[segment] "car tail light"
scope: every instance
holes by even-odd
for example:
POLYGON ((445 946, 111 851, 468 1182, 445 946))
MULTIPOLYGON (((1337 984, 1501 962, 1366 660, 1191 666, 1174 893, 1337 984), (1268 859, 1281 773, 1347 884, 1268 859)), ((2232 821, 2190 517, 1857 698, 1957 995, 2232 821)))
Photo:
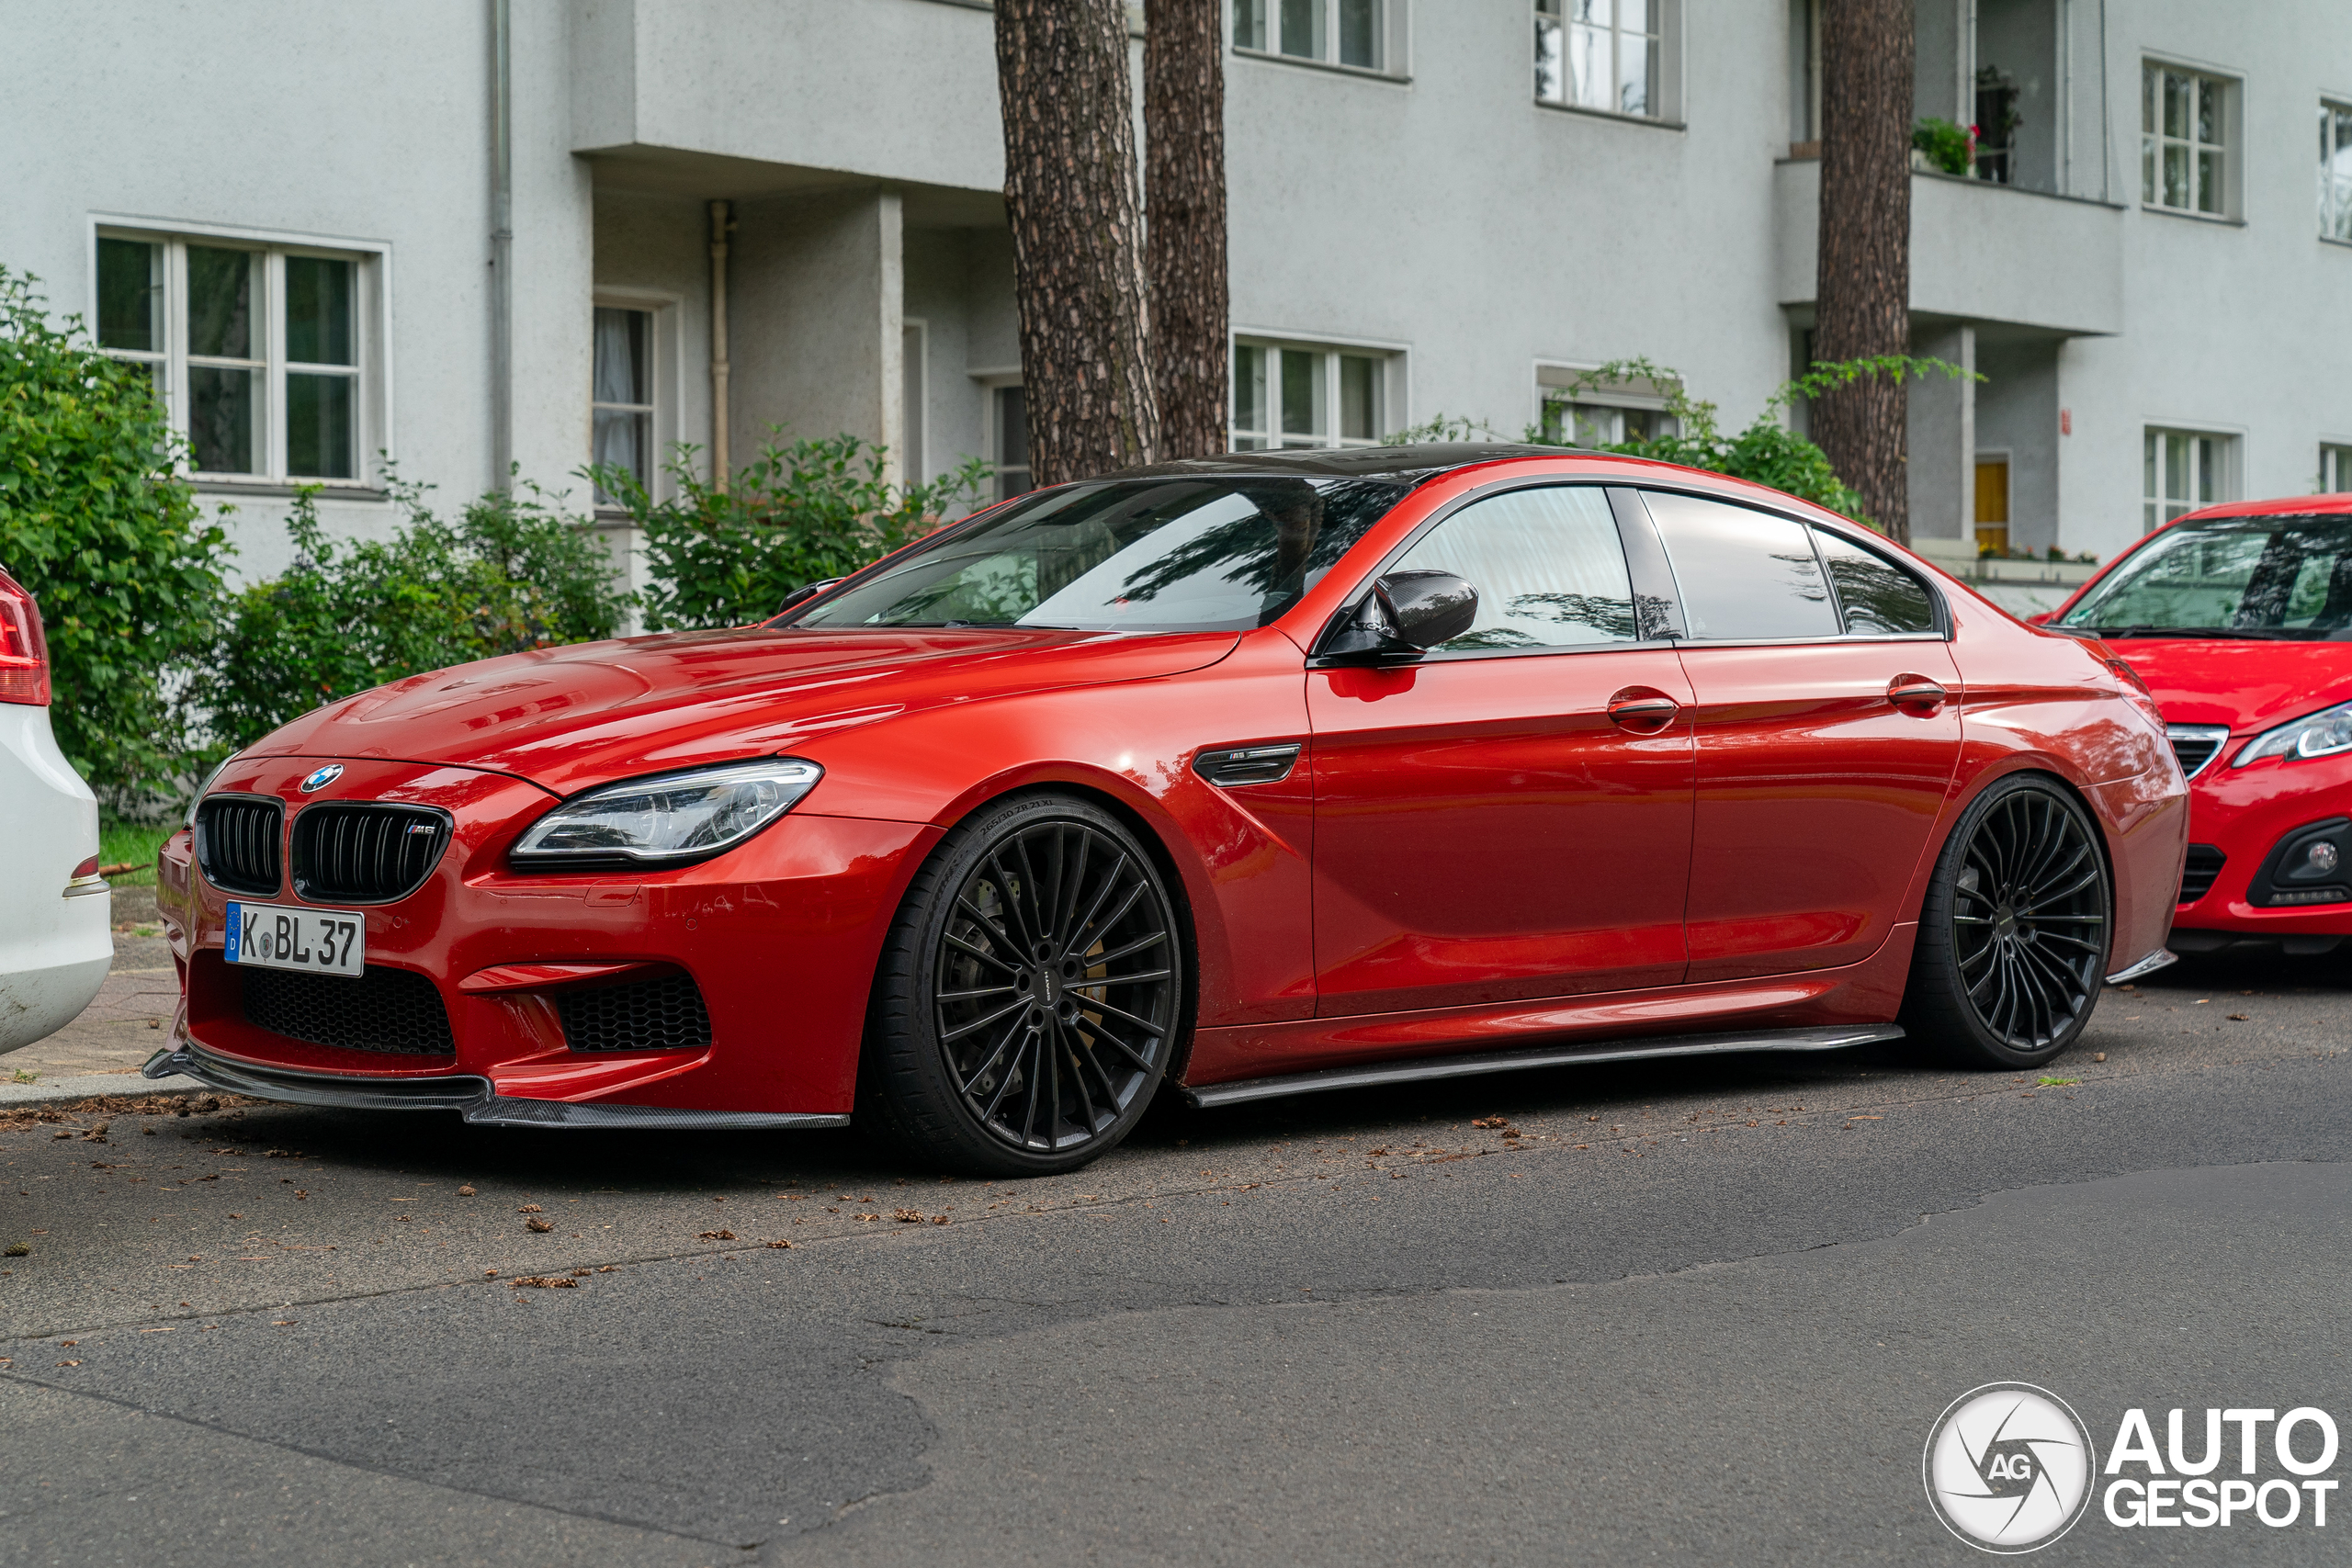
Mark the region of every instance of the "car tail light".
POLYGON ((47 706, 51 695, 50 671, 43 628, 38 606, 31 595, 4 571, 0 571, 0 702, 47 706))

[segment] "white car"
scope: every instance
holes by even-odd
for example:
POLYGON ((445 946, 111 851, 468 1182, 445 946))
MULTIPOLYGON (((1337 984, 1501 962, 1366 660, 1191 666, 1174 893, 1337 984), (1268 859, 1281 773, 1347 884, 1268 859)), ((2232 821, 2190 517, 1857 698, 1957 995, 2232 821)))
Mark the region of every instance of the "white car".
POLYGON ((0 570, 0 1052, 12 1051, 49 1036, 78 1015, 99 991, 111 964, 110 896, 98 869, 99 828, 96 798, 58 749, 50 723, 51 674, 39 610, 30 593, 0 570))

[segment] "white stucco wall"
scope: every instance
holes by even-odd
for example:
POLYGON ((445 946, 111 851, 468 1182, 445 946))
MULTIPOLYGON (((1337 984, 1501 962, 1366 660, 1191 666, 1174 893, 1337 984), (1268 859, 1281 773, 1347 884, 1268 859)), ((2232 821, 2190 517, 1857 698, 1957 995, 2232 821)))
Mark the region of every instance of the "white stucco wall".
MULTIPOLYGON (((898 312, 927 321, 926 468, 934 474, 984 441, 982 375, 1018 367, 989 16, 943 0, 514 0, 514 452, 526 477, 562 491, 588 452, 589 315, 599 288, 660 296, 669 305, 667 434, 708 444, 708 199, 740 202, 734 340, 737 457, 770 420, 888 438, 900 417, 898 312)), ((1790 163, 1792 8, 1764 0, 1685 0, 1679 34, 1680 124, 1632 123, 1534 103, 1525 0, 1412 0, 1387 77, 1233 54, 1227 61, 1233 321, 1238 332, 1394 351, 1390 424, 1451 413, 1515 434, 1536 412, 1536 367, 1647 355, 1741 424, 1788 371, 1791 323, 1811 296, 1812 167, 1790 163)), ((2059 47, 2073 73, 2031 101, 2066 118, 2038 152, 2086 202, 1921 179, 1914 275, 1920 310, 2071 334, 2052 354, 2056 385, 1979 412, 2035 462, 2067 547, 2110 553, 2139 530, 2142 431, 2161 423, 2236 435, 2239 494, 2308 491, 2322 439, 2352 441, 2352 249, 2317 238, 2311 126, 2323 93, 2352 100, 2352 37, 2338 0, 2274 0, 2257 9, 2185 0, 2056 0, 2053 25, 2011 26, 2025 0, 2001 0, 1979 52, 2059 47), (2237 215, 2218 224, 2138 208, 2138 66, 2150 51, 2241 80, 2237 215), (2071 414, 2072 435, 2029 430, 2050 402, 2071 414)), ((41 275, 60 312, 90 309, 93 224, 101 217, 383 247, 391 450, 401 472, 453 504, 490 484, 488 0, 340 8, 254 0, 232 10, 140 0, 72 7, 0 0, 0 144, 12 149, 0 262, 41 275)), ((283 561, 282 498, 224 491, 249 574, 283 561)), ((1922 0, 1927 31, 1962 81, 1955 28, 1968 0, 1922 0)), ((382 501, 330 502, 334 525, 366 532, 390 517, 382 501)))
POLYGON ((2182 426, 2237 435, 2237 496, 2295 496, 2314 489, 2319 443, 2352 427, 2352 247, 2318 239, 2313 126, 2321 96, 2352 97, 2352 28, 2336 0, 2270 0, 2258 9, 2184 0, 2111 0, 2106 68, 2112 86, 2109 130, 2123 213, 2124 324, 2120 336, 2072 340, 2061 356, 2061 403, 2072 412, 2073 434, 2060 437, 2060 508, 2064 546, 2109 555, 2141 533, 2143 431, 2151 424, 2182 426), (2242 82, 2239 167, 2245 179, 2237 218, 2221 222, 2145 209, 2139 205, 2140 67, 2148 55, 2204 67, 2242 82))
POLYGON ((1513 437, 1536 413, 1538 361, 1587 365, 1639 354, 1682 371, 1690 388, 1743 423, 1786 373, 1787 329, 1772 284, 1772 160, 1787 152, 1784 8, 1736 0, 1690 0, 1684 34, 1686 129, 1542 107, 1533 99, 1527 9, 1517 4, 1422 5, 1412 17, 1409 81, 1387 82, 1267 59, 1233 58, 1227 69, 1233 316, 1236 332, 1393 345, 1404 350, 1408 393, 1392 423, 1419 422, 1440 413, 1484 420, 1513 437))
MULTIPOLYGON (((479 493, 489 482, 489 30, 480 0, 418 0, 395 7, 341 7, 259 0, 231 12, 158 0, 110 0, 101 8, 8 0, 0 15, 0 145, 13 149, 0 218, 0 263, 40 275, 58 314, 95 312, 95 224, 127 220, 162 231, 217 227, 306 244, 384 246, 390 454, 403 478, 435 487, 442 503, 479 493)), ((584 180, 564 135, 564 17, 560 0, 515 0, 516 128, 515 451, 526 476, 559 481, 584 449, 587 340, 580 317, 590 267, 584 180)), ((209 486, 208 500, 229 503, 241 574, 266 575, 287 559, 283 498, 209 486)), ((384 501, 328 501, 321 509, 334 528, 364 534, 385 526, 392 512, 384 501)))

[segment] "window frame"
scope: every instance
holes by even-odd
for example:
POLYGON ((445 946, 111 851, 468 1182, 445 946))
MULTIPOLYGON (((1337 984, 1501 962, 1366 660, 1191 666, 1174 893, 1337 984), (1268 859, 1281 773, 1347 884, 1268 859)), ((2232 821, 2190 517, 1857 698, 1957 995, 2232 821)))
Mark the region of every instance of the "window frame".
MULTIPOLYGON (((681 296, 662 291, 599 286, 592 291, 590 324, 589 449, 594 457, 594 413, 598 407, 638 407, 641 405, 599 404, 594 396, 594 310, 616 309, 647 313, 650 404, 642 405, 650 414, 648 472, 644 481, 648 495, 658 502, 672 498, 674 483, 666 471, 663 459, 682 438, 677 412, 684 378, 677 359, 682 344, 679 323, 681 296)), ((600 498, 594 504, 598 517, 626 515, 600 498)))
POLYGON ((2352 493, 2352 442, 2324 441, 2320 444, 2319 494, 2352 493), (2332 476, 2337 482, 2332 486, 2328 483, 2332 476))
POLYGON ((1244 59, 1329 71, 1387 82, 1409 82, 1409 0, 1372 0, 1377 11, 1373 29, 1378 54, 1377 63, 1367 65, 1339 59, 1340 0, 1309 0, 1320 10, 1324 34, 1330 46, 1328 55, 1285 52, 1281 48, 1283 0, 1227 0, 1222 19, 1230 50, 1244 59), (1255 42, 1245 39, 1242 14, 1245 7, 1254 7, 1258 15, 1255 42))
POLYGON ((2211 222, 2242 223, 2243 78, 2216 68, 2157 55, 2142 57, 2142 122, 2140 141, 2143 176, 2140 205, 2143 210, 2211 222), (2220 95, 2220 142, 2197 141, 2193 122, 2188 139, 2169 137, 2163 132, 2163 77, 2177 76, 2218 88, 2220 95), (2163 152, 2167 144, 2186 148, 2191 184, 2188 206, 2173 206, 2163 201, 2163 152), (2217 154, 2222 189, 2219 205, 2210 209, 2196 205, 2203 185, 2199 152, 2210 150, 2217 154), (2148 84, 2153 75, 2160 83, 2152 99, 2148 84), (2148 117, 2153 104, 2154 121, 2148 117))
MULTIPOLYGON (((1682 0, 1646 0, 1655 9, 1657 65, 1649 87, 1650 108, 1638 114, 1616 107, 1582 104, 1566 96, 1568 72, 1562 65, 1563 97, 1547 97, 1540 89, 1540 82, 1531 82, 1531 98, 1536 107, 1575 114, 1595 116, 1622 123, 1684 129, 1682 0)), ((1531 70, 1542 60, 1540 39, 1544 22, 1551 21, 1563 34, 1575 24, 1566 14, 1574 0, 1528 0, 1527 18, 1532 25, 1531 70)), ((1610 80, 1614 84, 1623 81, 1619 65, 1625 31, 1619 24, 1616 6, 1612 5, 1609 28, 1611 48, 1610 80)))
MULTIPOLYGON (((1877 535, 1845 519, 1831 522, 1787 509, 1761 505, 1690 486, 1646 482, 1624 488, 1638 495, 1653 492, 1679 494, 1795 523, 1805 529, 1839 629, 1831 635, 1770 638, 1709 638, 1686 636, 1680 645, 1694 648, 1815 646, 1835 643, 1951 642, 1955 627, 1945 597, 1934 581, 1887 553, 1877 535), (1919 583, 1927 594, 1935 621, 1932 630, 1911 633, 1857 633, 1845 630, 1845 608, 1816 536, 1823 531, 1833 533, 1855 547, 1877 557, 1919 583)), ((1669 573, 1673 570, 1671 553, 1665 548, 1662 533, 1658 536, 1659 552, 1669 573)), ((1678 576, 1673 588, 1676 614, 1680 616, 1683 598, 1678 576)))
MULTIPOLYGON (((1657 384, 1645 379, 1583 385, 1583 380, 1600 367, 1538 361, 1535 367, 1534 427, 1540 432, 1547 429, 1553 407, 1605 411, 1616 416, 1617 439, 1623 439, 1623 415, 1631 412, 1658 414, 1663 434, 1679 434, 1679 421, 1672 416, 1670 392, 1680 390, 1679 383, 1657 384)), ((1572 438, 1575 433, 1573 416, 1564 434, 1572 438)), ((1575 446, 1573 438, 1562 444, 1575 446)))
POLYGON ((931 336, 929 318, 901 314, 901 425, 899 448, 890 456, 899 484, 919 485, 929 481, 930 376, 929 371, 931 336))
POLYGON ((1305 338, 1277 333, 1236 330, 1228 337, 1228 448, 1236 452, 1359 449, 1378 446, 1387 434, 1405 426, 1402 389, 1403 350, 1395 347, 1363 343, 1305 338), (1325 427, 1306 440, 1281 429, 1279 359, 1269 361, 1264 428, 1244 428, 1238 421, 1240 388, 1237 361, 1243 348, 1275 355, 1314 355, 1325 361, 1316 376, 1325 427), (1348 436, 1338 434, 1343 416, 1344 394, 1340 364, 1344 356, 1371 360, 1377 375, 1372 436, 1348 436), (1245 439, 1262 445, 1243 446, 1245 439))
POLYGON ((233 366, 259 371, 263 461, 258 472, 195 468, 192 448, 176 460, 177 470, 200 492, 288 495, 315 485, 326 495, 383 500, 382 472, 394 461, 390 307, 390 244, 379 242, 102 213, 91 215, 85 232, 88 320, 95 343, 101 303, 98 245, 105 239, 163 246, 162 350, 145 352, 99 348, 107 357, 162 366, 161 389, 168 423, 184 440, 188 434, 190 364, 233 366), (250 251, 260 257, 254 286, 260 355, 236 361, 188 353, 187 249, 191 247, 250 251), (285 261, 291 255, 351 264, 353 364, 348 367, 290 362, 287 353, 285 261), (353 381, 353 474, 346 478, 293 474, 288 468, 288 375, 343 376, 353 381))
POLYGON ((1687 628, 1680 587, 1662 537, 1639 497, 1649 491, 1682 494, 1795 523, 1806 529, 1841 629, 1830 636, 1754 639, 1702 639, 1683 634, 1628 641, 1546 647, 1425 651, 1416 663, 1544 657, 1584 657, 1690 647, 1713 649, 1861 643, 1950 643, 1956 633, 1948 601, 1937 582, 1889 554, 1877 536, 1844 519, 1832 520, 1733 499, 1692 486, 1550 473, 1511 477, 1478 486, 1431 513, 1375 560, 1350 588, 1309 644, 1308 670, 1337 668, 1359 661, 1327 652, 1331 641, 1357 622, 1378 578, 1406 558, 1423 537, 1471 505, 1502 493, 1527 489, 1579 487, 1603 489, 1615 518, 1634 593, 1665 597, 1673 624, 1687 628), (1844 631, 1845 609, 1814 533, 1826 530, 1876 556, 1917 581, 1927 593, 1935 620, 1934 629, 1915 633, 1860 633, 1844 631))
POLYGON ((1004 492, 1001 477, 1011 470, 1001 460, 1002 434, 999 412, 999 393, 1009 389, 1024 389, 1023 407, 1025 426, 1025 387, 1020 370, 972 371, 972 378, 980 387, 982 449, 991 468, 989 495, 973 510, 985 510, 1041 488, 1035 482, 1034 462, 1018 466, 1026 481, 1021 491, 1004 492))
POLYGON ((2319 101, 2321 138, 2319 236, 2324 243, 2352 245, 2352 175, 2339 180, 2330 164, 2334 159, 2352 164, 2352 100, 2322 95, 2319 101))
POLYGON ((2143 427, 2143 538, 2190 513, 2236 500, 2240 433, 2165 422, 2146 422, 2143 427), (2188 483, 2191 491, 2200 489, 2206 473, 2206 457, 2198 444, 2211 442, 2215 446, 2213 495, 2188 499, 2170 517, 2162 514, 2176 500, 2162 493, 2167 463, 2161 448, 2156 454, 2153 474, 2157 492, 2149 494, 2149 442, 2172 439, 2188 440, 2193 466, 2188 483))

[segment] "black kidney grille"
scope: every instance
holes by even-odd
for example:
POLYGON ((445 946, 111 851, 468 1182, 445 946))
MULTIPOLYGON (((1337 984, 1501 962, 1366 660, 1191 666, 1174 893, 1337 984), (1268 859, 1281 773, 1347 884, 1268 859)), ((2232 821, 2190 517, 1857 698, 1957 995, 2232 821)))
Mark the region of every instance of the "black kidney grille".
POLYGON ((678 975, 630 984, 560 992, 556 998, 568 1045, 574 1051, 673 1051, 706 1049, 711 1043, 712 1031, 704 1000, 692 976, 678 975))
POLYGON ((277 802, 237 797, 214 797, 202 802, 197 817, 196 852, 204 874, 213 885, 226 891, 273 896, 280 892, 282 807, 277 802))
POLYGON ((449 840, 449 819, 441 812, 421 807, 368 804, 325 803, 302 808, 295 818, 292 852, 295 888, 306 900, 349 903, 387 902, 405 897, 424 882, 449 840))
POLYGON ((2192 844, 2188 847, 2183 875, 2177 902, 2184 905, 2195 902, 2210 892, 2227 859, 2222 852, 2211 845, 2192 844))
POLYGON ((243 971, 243 1003, 246 1020, 257 1028, 295 1040, 345 1049, 415 1055, 454 1055, 454 1040, 441 995, 430 980, 413 971, 368 965, 358 979, 255 968, 243 971))

